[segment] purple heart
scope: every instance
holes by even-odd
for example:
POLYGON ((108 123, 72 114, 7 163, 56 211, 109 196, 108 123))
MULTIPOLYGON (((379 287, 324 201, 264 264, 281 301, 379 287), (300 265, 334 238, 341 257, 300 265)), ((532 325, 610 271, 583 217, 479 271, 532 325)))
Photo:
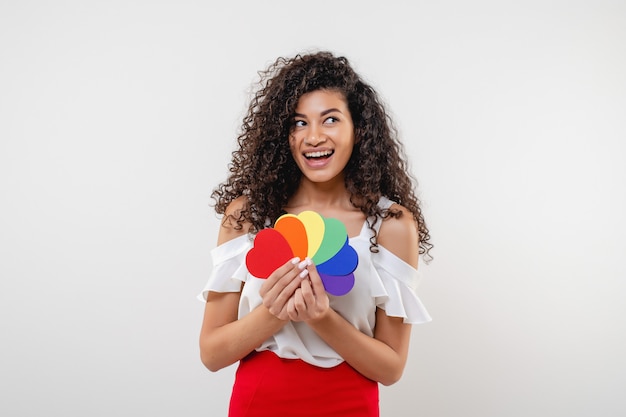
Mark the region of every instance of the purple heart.
POLYGON ((326 291, 330 294, 337 296, 341 296, 346 294, 353 288, 355 281, 354 274, 350 273, 346 275, 328 275, 320 272, 319 274, 326 291))

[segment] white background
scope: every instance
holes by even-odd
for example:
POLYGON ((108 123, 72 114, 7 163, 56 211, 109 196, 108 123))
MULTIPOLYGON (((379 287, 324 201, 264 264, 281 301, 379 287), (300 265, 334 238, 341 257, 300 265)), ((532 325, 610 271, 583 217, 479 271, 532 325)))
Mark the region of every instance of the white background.
POLYGON ((218 223, 209 198, 212 188, 226 176, 226 166, 255 74, 278 56, 325 48, 347 56, 358 70, 383 96, 396 120, 409 155, 435 245, 435 261, 428 266, 419 293, 435 321, 414 328, 409 362, 402 381, 382 391, 382 416, 470 417, 561 416, 621 416, 626 414, 625 268, 626 152, 626 6, 623 1, 318 1, 310 2, 278 1, 1 1, 0 6, 0 389, 2 416, 225 416, 234 367, 212 374, 201 366, 196 345, 204 305, 195 299, 211 269, 209 250, 214 246, 218 223))

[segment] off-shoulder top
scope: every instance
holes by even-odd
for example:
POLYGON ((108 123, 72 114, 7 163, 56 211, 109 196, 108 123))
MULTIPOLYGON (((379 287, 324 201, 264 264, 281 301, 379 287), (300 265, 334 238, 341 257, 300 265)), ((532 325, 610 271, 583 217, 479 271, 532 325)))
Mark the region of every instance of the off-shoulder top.
MULTIPOLYGON (((370 252, 370 239, 371 232, 365 221, 359 235, 349 238, 349 243, 357 251, 359 259, 357 268, 354 272, 355 285, 347 295, 335 296, 329 294, 330 306, 355 327, 368 336, 373 336, 376 307, 383 309, 388 316, 402 317, 405 323, 417 324, 428 322, 431 318, 416 294, 416 288, 420 277, 417 270, 380 245, 377 253, 370 252)), ((252 276, 248 271, 245 264, 245 257, 252 244, 252 238, 248 235, 243 235, 214 248, 211 252, 213 268, 207 283, 198 298, 205 301, 209 291, 220 292, 241 292, 238 317, 241 318, 263 303, 259 291, 263 280, 252 276), (241 283, 245 283, 242 290, 241 283)), ((305 322, 289 322, 280 330, 261 344, 257 351, 268 350, 272 351, 282 358, 299 359, 314 365, 327 368, 340 364, 344 359, 328 345, 305 322)), ((394 202, 382 197, 378 205, 384 209, 389 208, 394 202)), ((378 220, 375 227, 379 229, 382 222, 378 220)))

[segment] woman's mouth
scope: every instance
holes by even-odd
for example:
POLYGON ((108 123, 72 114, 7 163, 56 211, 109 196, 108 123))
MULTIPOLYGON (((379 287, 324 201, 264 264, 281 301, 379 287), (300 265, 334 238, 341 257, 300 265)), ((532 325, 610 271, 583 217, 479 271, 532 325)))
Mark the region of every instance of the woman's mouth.
POLYGON ((322 150, 324 151, 305 152, 304 155, 306 159, 311 160, 318 160, 327 158, 331 156, 334 152, 333 150, 322 150))

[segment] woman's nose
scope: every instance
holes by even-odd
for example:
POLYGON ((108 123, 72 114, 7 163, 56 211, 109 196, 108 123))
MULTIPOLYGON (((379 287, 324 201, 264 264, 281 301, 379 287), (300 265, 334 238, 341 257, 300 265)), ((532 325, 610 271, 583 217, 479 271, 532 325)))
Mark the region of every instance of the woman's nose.
POLYGON ((304 141, 306 145, 311 146, 317 146, 322 143, 326 141, 326 137, 325 136, 321 131, 320 129, 312 128, 309 131, 307 136, 306 136, 304 141))

